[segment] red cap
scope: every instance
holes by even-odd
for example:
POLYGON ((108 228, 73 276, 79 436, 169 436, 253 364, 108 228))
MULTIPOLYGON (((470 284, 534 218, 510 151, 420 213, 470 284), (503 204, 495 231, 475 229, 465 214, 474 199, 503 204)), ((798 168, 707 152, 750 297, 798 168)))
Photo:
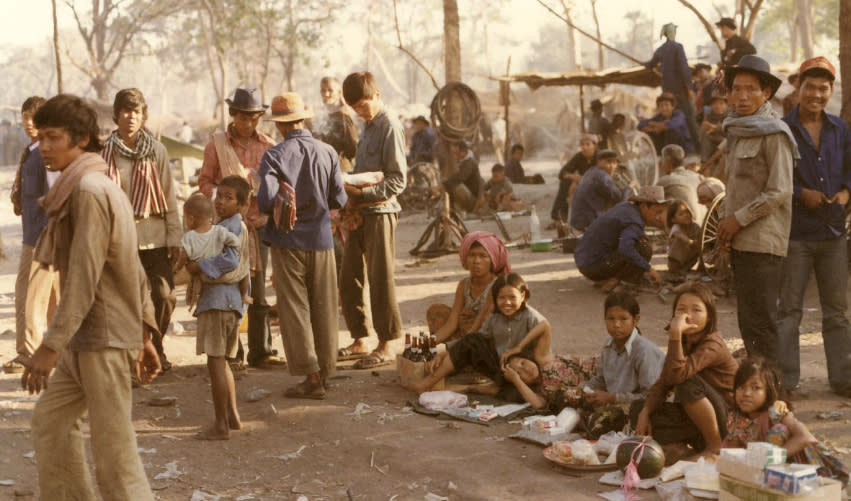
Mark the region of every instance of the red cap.
POLYGON ((821 73, 832 81, 835 80, 836 71, 834 66, 824 56, 814 57, 803 62, 800 67, 798 72, 800 76, 799 79, 804 77, 806 72, 816 72, 821 73))

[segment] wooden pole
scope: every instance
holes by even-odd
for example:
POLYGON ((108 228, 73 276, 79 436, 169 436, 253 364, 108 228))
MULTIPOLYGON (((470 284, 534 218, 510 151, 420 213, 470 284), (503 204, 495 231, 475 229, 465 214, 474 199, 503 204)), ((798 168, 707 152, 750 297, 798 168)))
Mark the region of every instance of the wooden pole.
POLYGON ((582 134, 586 132, 585 120, 584 103, 584 86, 580 85, 579 87, 580 103, 580 112, 581 128, 582 134))
MULTIPOLYGON (((509 132, 509 117, 510 95, 510 83, 506 81, 505 86, 504 106, 505 124, 505 139, 503 147, 503 163, 507 162, 510 153, 510 144, 511 142, 509 132)), ((506 76, 510 76, 511 56, 509 56, 507 61, 506 76)))

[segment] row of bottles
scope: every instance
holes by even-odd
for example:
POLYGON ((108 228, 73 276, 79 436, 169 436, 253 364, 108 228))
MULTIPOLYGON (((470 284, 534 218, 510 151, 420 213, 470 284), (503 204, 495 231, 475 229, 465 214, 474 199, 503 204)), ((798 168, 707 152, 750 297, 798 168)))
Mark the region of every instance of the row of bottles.
POLYGON ((425 362, 433 360, 437 354, 437 343, 435 334, 428 335, 421 331, 419 335, 413 338, 411 334, 405 334, 405 348, 402 354, 403 357, 414 362, 425 362))

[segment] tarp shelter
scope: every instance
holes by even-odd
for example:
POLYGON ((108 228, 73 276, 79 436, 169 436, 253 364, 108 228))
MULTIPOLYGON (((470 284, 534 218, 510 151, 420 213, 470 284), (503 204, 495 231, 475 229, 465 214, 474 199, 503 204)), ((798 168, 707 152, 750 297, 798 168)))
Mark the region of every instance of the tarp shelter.
POLYGON ((628 68, 609 69, 595 72, 581 71, 558 73, 540 73, 534 72, 500 76, 493 76, 489 78, 496 81, 511 83, 521 82, 526 84, 533 90, 543 86, 603 86, 613 84, 618 84, 635 86, 656 87, 661 86, 661 76, 657 71, 640 66, 635 66, 628 68))

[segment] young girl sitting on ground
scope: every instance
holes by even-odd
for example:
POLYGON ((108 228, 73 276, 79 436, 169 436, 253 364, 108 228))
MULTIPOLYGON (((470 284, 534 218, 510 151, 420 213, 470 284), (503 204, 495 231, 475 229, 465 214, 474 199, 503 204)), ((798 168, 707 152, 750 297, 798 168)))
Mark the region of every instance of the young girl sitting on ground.
MULTIPOLYGON (((533 384, 540 379, 538 368, 532 360, 518 357, 510 361, 504 375, 500 363, 500 356, 510 348, 517 345, 525 336, 547 334, 545 339, 549 339, 550 325, 542 315, 526 303, 531 293, 526 284, 518 274, 510 273, 497 278, 491 289, 492 300, 496 306, 494 313, 488 317, 478 332, 470 333, 451 345, 426 366, 428 376, 416 383, 409 385, 408 389, 421 393, 428 391, 440 380, 466 367, 470 367, 493 380, 495 385, 476 385, 472 388, 481 393, 493 393, 505 399, 520 400, 509 396, 512 392, 502 392, 506 380, 512 382, 515 375, 527 384, 533 384)), ((545 347, 549 350, 548 340, 545 347)))
POLYGON ((650 388, 659 377, 665 355, 653 342, 642 336, 638 326, 640 318, 640 308, 635 296, 625 292, 617 292, 609 295, 604 302, 604 315, 606 328, 610 337, 603 347, 595 374, 584 386, 583 404, 595 410, 586 421, 588 431, 594 438, 610 431, 620 431, 626 423, 626 417, 623 406, 645 398, 650 388))
POLYGON ((733 381, 738 366, 717 330, 717 315, 714 297, 707 287, 701 283, 687 284, 679 293, 674 302, 672 318, 668 327, 668 349, 659 378, 651 388, 645 401, 635 401, 630 409, 630 418, 637 435, 650 435, 662 445, 689 444, 696 452, 705 451, 708 455, 719 454, 722 439, 726 434, 727 409, 733 404, 733 381), (674 397, 672 403, 666 400, 671 391, 674 397))
POLYGON ((667 213, 667 226, 670 230, 668 252, 668 269, 672 276, 671 279, 678 281, 683 281, 687 272, 696 264, 700 255, 701 243, 700 237, 701 227, 695 222, 692 212, 687 203, 681 200, 677 200, 669 205, 667 213))
POLYGON ((742 362, 736 374, 734 383, 735 405, 727 419, 727 435, 724 441, 724 447, 745 447, 749 441, 769 442, 787 450, 787 462, 818 465, 820 475, 835 478, 847 485, 849 470, 821 446, 805 425, 796 419, 785 402, 781 399, 783 395, 782 382, 776 371, 762 359, 748 358, 742 362))
POLYGON ((491 293, 491 288, 498 275, 511 272, 507 251, 503 243, 495 234, 484 231, 476 231, 467 234, 462 240, 459 251, 462 266, 469 272, 469 276, 462 279, 457 285, 453 304, 451 308, 447 305, 438 303, 432 304, 426 314, 429 331, 436 334, 436 338, 439 343, 457 339, 468 333, 477 331, 491 313, 494 305, 491 293))

